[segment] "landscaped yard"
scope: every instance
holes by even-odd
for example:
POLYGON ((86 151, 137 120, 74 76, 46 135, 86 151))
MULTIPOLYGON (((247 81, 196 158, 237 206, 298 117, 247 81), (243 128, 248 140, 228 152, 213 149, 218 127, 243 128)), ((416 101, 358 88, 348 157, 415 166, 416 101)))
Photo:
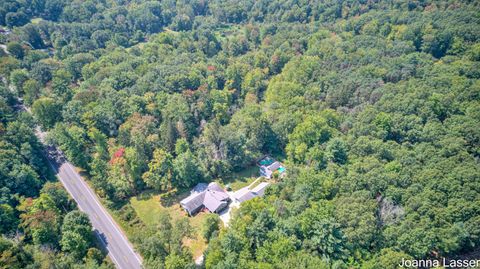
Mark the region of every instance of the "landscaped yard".
POLYGON ((232 173, 231 177, 225 179, 221 182, 224 186, 229 185, 233 191, 235 191, 247 186, 252 183, 255 179, 259 177, 259 170, 258 166, 254 165, 251 166, 246 168, 238 172, 234 173, 232 173))
POLYGON ((203 220, 208 213, 201 212, 193 217, 188 217, 185 211, 181 208, 179 203, 182 198, 186 197, 189 193, 173 197, 168 200, 161 197, 161 195, 150 195, 146 194, 142 197, 139 198, 135 197, 130 200, 130 203, 136 212, 139 218, 149 227, 156 228, 159 221, 159 217, 162 212, 168 212, 172 219, 174 221, 181 218, 187 218, 190 220, 190 224, 194 230, 194 239, 185 239, 185 243, 192 251, 194 258, 196 258, 202 255, 207 246, 206 242, 201 235, 201 228, 203 220))
MULTIPOLYGON (((180 207, 180 201, 190 194, 189 190, 185 190, 178 195, 170 196, 166 194, 156 194, 148 191, 130 199, 129 203, 136 213, 139 219, 147 226, 152 229, 156 229, 158 225, 160 216, 163 212, 167 212, 171 217, 173 221, 182 218, 188 218, 193 229, 194 239, 186 238, 183 243, 190 248, 195 260, 204 253, 207 247, 207 243, 203 238, 201 234, 201 229, 205 216, 211 213, 200 212, 193 217, 188 217, 187 213, 180 207)), ((235 191, 247 186, 254 182, 259 177, 259 169, 257 165, 253 165, 236 173, 232 173, 230 177, 219 182, 224 186, 228 185, 235 191)), ((135 232, 131 226, 121 219, 118 212, 111 211, 114 218, 122 227, 129 237, 133 236, 135 232)))

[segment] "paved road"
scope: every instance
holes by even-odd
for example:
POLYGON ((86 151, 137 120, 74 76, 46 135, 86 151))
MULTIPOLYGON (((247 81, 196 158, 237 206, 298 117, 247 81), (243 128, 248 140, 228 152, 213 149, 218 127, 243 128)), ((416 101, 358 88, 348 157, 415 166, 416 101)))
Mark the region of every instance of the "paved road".
MULTIPOLYGON (((96 235, 108 252, 107 253, 118 269, 141 269, 141 258, 134 250, 132 246, 124 234, 100 202, 97 196, 75 169, 73 165, 62 157, 58 157, 52 158, 53 153, 46 157, 51 167, 56 173, 58 178, 69 193, 76 202, 81 211, 85 212, 89 217, 96 235)), ((37 127, 36 135, 43 144, 45 133, 40 131, 37 127)), ((20 110, 31 112, 28 108, 21 104, 16 107, 20 110)), ((59 152, 56 149, 49 146, 49 152, 59 152)))
POLYGON ((66 189, 77 203, 79 208, 89 216, 96 233, 102 243, 106 248, 111 259, 119 269, 138 269, 142 268, 141 264, 141 260, 139 256, 134 250, 132 246, 128 241, 126 237, 112 218, 101 204, 95 194, 92 190, 76 171, 73 165, 66 161, 60 164, 56 164, 51 161, 49 162, 57 173, 57 176, 66 189))

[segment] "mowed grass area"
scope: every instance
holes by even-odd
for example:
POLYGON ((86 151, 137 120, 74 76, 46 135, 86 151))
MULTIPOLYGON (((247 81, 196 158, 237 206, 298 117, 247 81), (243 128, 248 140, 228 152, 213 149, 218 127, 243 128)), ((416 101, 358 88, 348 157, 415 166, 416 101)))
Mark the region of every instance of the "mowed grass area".
POLYGON ((191 249, 194 259, 198 258, 206 250, 207 244, 201 234, 201 229, 205 216, 210 213, 201 212, 193 217, 188 217, 187 213, 180 207, 179 201, 189 194, 188 192, 167 199, 165 195, 157 195, 145 194, 130 199, 130 203, 136 212, 139 218, 149 227, 155 229, 159 222, 159 217, 163 212, 167 212, 171 217, 173 221, 183 218, 188 218, 193 229, 194 239, 185 239, 183 243, 191 249))
MULTIPOLYGON (((129 204, 133 209, 140 220, 149 228, 154 230, 157 229, 160 217, 163 212, 167 212, 171 217, 173 222, 184 217, 188 219, 193 230, 193 238, 184 238, 184 244, 191 249, 194 260, 203 254, 207 247, 207 243, 201 234, 202 225, 206 216, 211 213, 200 212, 193 217, 189 217, 185 211, 180 207, 180 201, 190 194, 190 189, 179 191, 180 194, 170 195, 167 193, 159 194, 152 191, 146 191, 139 195, 130 199, 129 204)), ((232 174, 228 178, 216 181, 224 186, 229 185, 234 192, 253 183, 259 176, 259 169, 257 165, 252 165, 238 172, 232 174)), ((134 238, 136 233, 135 228, 121 218, 119 211, 109 210, 115 220, 123 229, 129 238, 134 238)))
POLYGON ((232 173, 232 175, 228 178, 222 180, 221 182, 224 186, 229 185, 233 191, 236 191, 242 188, 247 186, 257 179, 260 176, 259 171, 259 167, 255 165, 252 165, 238 172, 232 173))
POLYGON ((42 20, 42 18, 32 18, 30 22, 33 24, 37 24, 41 22, 42 20))

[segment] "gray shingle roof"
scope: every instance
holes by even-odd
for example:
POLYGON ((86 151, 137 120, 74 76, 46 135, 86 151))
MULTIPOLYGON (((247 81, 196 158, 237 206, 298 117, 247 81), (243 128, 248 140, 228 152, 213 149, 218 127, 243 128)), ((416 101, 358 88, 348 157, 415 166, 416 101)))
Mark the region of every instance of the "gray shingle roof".
POLYGON ((279 168, 280 168, 281 164, 277 161, 276 161, 269 166, 268 167, 269 170, 273 172, 279 168))
POLYGON ((233 196, 236 197, 234 198, 240 202, 240 203, 254 198, 256 197, 263 196, 265 188, 270 184, 266 182, 262 182, 255 187, 256 188, 251 189, 250 190, 248 186, 241 189, 235 192, 233 196))
POLYGON ((205 191, 198 193, 194 193, 189 196, 181 201, 180 203, 183 208, 191 215, 201 207, 203 206, 203 203, 205 195, 205 191))
POLYGON ((194 193, 199 193, 204 191, 208 188, 208 184, 206 183, 198 183, 191 191, 192 195, 194 193))
POLYGON ((261 196, 263 195, 266 188, 269 184, 270 183, 265 182, 261 182, 261 183, 256 186, 256 187, 251 190, 252 192, 253 193, 257 195, 257 196, 261 196))
POLYGON ((255 198, 255 196, 250 190, 247 186, 235 192, 234 195, 235 199, 239 201, 240 202, 242 202, 255 198))
POLYGON ((197 212, 200 208, 204 206, 211 212, 217 212, 225 207, 228 203, 230 199, 228 195, 221 187, 221 186, 214 182, 212 182, 206 187, 197 185, 192 191, 191 195, 180 202, 181 206, 191 215, 197 212), (200 192, 196 192, 196 190, 203 190, 204 190, 200 192))

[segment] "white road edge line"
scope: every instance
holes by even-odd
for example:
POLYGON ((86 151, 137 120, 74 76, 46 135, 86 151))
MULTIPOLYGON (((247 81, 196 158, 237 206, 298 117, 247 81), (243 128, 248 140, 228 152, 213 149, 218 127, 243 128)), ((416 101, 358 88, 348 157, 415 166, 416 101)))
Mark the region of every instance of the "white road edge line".
MULTIPOLYGON (((125 238, 126 235, 120 231, 116 224, 112 221, 111 216, 106 211, 92 192, 89 186, 80 178, 79 180, 81 184, 85 186, 89 194, 100 208, 102 211, 106 216, 106 217, 118 233, 120 233, 122 240, 131 248, 129 248, 139 263, 141 263, 141 260, 133 249, 133 247, 125 238)), ((76 172, 73 166, 72 166, 68 161, 64 163, 67 164, 75 173, 73 174, 77 177, 80 177, 76 172)))
MULTIPOLYGON (((63 185, 72 198, 75 200, 73 193, 67 186, 68 186, 62 179, 58 174, 61 172, 55 168, 48 157, 46 157, 47 161, 52 169, 52 170, 56 172, 57 175, 56 176, 63 184, 63 185)), ((114 262, 117 266, 118 268, 122 268, 121 264, 117 261, 112 252, 108 251, 108 255, 114 262)), ((100 236, 98 236, 103 246, 108 250, 107 246, 103 240, 100 236)), ((77 205, 81 211, 85 212, 85 210, 83 210, 79 202, 77 202, 77 205)))

